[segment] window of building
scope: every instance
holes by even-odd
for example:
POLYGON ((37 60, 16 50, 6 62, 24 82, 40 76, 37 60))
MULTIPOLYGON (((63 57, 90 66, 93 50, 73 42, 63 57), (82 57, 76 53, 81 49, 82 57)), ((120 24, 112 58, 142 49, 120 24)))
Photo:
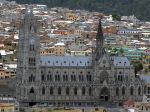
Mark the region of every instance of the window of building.
POLYGON ((55 77, 55 81, 59 80, 58 79, 56 74, 55 77))
POLYGON ((85 87, 82 87, 82 95, 85 95, 85 87))
POLYGON ((73 75, 71 75, 71 81, 73 81, 73 75))
POLYGON ((77 91, 78 91, 76 86, 74 89, 74 95, 77 95, 77 91))
POLYGON ((120 81, 123 81, 123 75, 121 75, 121 76, 120 79, 121 77, 120 81))
POLYGON ((29 65, 31 66, 35 66, 36 64, 36 62, 35 57, 29 57, 28 62, 29 65))
POLYGON ((146 89, 147 89, 145 85, 144 87, 144 94, 146 94, 146 89))
POLYGON ((53 87, 50 87, 50 95, 53 95, 53 87))
POLYGON ((43 74, 41 77, 42 81, 45 81, 45 76, 43 74))
POLYGON ((49 80, 52 81, 53 79, 52 80, 52 75, 49 75, 49 80))
POLYGON ((139 87, 138 90, 138 95, 141 95, 141 87, 139 87))
POLYGON ((122 95, 125 95, 125 87, 123 87, 122 90, 122 95))
POLYGON ((29 50, 32 51, 36 50, 35 49, 35 46, 31 44, 29 46, 29 50))
POLYGON ((76 81, 76 77, 75 74, 73 78, 74 80, 75 81, 76 81))
POLYGON ((147 94, 150 94, 150 87, 148 87, 147 90, 147 94))
POLYGON ((66 74, 66 81, 68 81, 68 76, 66 74))
POLYGON ((89 96, 93 95, 92 94, 92 89, 93 88, 89 87, 89 96))
POLYGON ((61 95, 61 87, 58 87, 58 95, 61 95))
POLYGON ((60 81, 60 75, 58 75, 58 81, 60 81))
POLYGON ((81 75, 79 75, 79 81, 83 81, 81 79, 81 75))
POLYGON ((87 80, 88 82, 92 81, 92 79, 91 75, 86 75, 87 80))
POLYGON ((117 86, 116 91, 116 96, 119 96, 119 88, 117 86))
POLYGON ((121 77, 122 76, 118 75, 118 81, 121 81, 121 77))
POLYGON ((134 90, 133 87, 130 87, 130 95, 133 95, 134 94, 134 90))
POLYGON ((42 90, 42 95, 45 95, 45 87, 43 87, 42 90))
POLYGON ((47 75, 47 81, 49 81, 49 75, 47 75))
POLYGON ((66 90, 66 95, 69 95, 70 94, 69 87, 67 87, 66 90))

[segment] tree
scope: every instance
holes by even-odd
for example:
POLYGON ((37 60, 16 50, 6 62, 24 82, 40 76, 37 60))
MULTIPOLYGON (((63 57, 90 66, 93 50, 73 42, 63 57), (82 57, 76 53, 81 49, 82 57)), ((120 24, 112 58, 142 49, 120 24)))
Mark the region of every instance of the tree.
POLYGON ((139 61, 133 61, 131 63, 134 67, 135 73, 136 75, 139 71, 143 70, 143 66, 141 62, 139 61))
POLYGON ((124 55, 124 51, 123 48, 120 48, 119 52, 122 57, 124 55))
POLYGON ((117 20, 120 21, 121 20, 121 16, 117 14, 113 13, 115 14, 112 14, 113 20, 117 20))

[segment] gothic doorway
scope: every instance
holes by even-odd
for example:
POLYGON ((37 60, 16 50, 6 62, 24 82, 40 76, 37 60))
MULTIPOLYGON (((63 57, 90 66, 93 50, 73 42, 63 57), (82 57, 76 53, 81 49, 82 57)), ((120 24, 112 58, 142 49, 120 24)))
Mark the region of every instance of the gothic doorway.
POLYGON ((109 101, 109 97, 110 97, 109 91, 107 87, 103 87, 101 90, 100 95, 100 100, 105 101, 109 101))
POLYGON ((36 100, 36 96, 35 89, 32 87, 29 92, 28 94, 28 98, 29 102, 33 102, 32 103, 36 100))

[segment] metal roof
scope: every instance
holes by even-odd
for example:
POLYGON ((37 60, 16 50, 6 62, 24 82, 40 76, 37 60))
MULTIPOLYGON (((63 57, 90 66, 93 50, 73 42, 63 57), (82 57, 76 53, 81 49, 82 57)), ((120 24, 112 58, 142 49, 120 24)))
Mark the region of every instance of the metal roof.
POLYGON ((144 80, 146 84, 150 84, 150 76, 142 75, 139 77, 144 80))
POLYGON ((92 66, 92 57, 84 56, 41 56, 41 65, 43 66, 47 66, 51 67, 59 66, 68 67, 66 66, 70 67, 69 66, 75 67, 80 66, 84 67, 88 66, 92 66))
POLYGON ((122 67, 126 66, 124 67, 131 66, 129 61, 127 57, 112 57, 114 67, 115 66, 122 67))

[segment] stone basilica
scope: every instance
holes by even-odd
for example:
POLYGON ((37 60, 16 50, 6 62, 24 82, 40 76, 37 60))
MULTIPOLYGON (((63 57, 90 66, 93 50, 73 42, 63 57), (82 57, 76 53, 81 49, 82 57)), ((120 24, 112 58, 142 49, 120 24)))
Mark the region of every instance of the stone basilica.
POLYGON ((37 21, 32 12, 33 11, 27 11, 21 24, 19 35, 18 59, 17 66, 16 97, 21 104, 28 105, 32 105, 42 103, 52 105, 66 105, 71 106, 90 105, 99 104, 103 102, 121 102, 132 98, 137 101, 142 100, 143 92, 143 83, 140 79, 135 77, 134 70, 133 66, 131 66, 129 60, 125 57, 113 56, 109 56, 105 51, 103 47, 104 39, 101 26, 101 20, 99 23, 98 30, 96 38, 96 49, 92 56, 40 56, 40 40, 38 34, 37 26, 37 21))

